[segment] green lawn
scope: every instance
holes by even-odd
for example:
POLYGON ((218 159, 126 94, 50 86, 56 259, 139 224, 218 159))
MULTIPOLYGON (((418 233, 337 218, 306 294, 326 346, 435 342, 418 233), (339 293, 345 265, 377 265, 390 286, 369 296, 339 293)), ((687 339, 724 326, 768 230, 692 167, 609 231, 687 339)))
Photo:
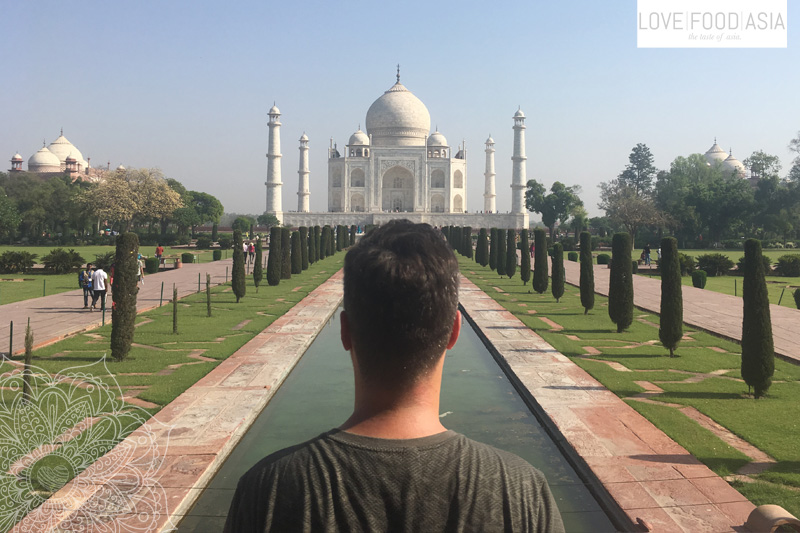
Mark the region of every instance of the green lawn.
MULTIPOLYGON (((742 491, 756 504, 779 503, 795 515, 800 514, 800 498, 793 487, 800 487, 800 417, 795 416, 800 402, 800 367, 776 359, 772 386, 766 398, 753 401, 739 375, 741 351, 738 344, 686 327, 683 333, 692 340, 683 340, 677 350, 678 358, 668 358, 668 352, 658 341, 658 315, 636 309, 634 313, 635 319, 628 331, 618 334, 607 313, 607 298, 595 295, 595 308, 586 316, 581 306, 578 288, 568 285, 558 304, 549 291, 543 294, 529 293, 530 285, 523 286, 518 274, 510 280, 459 256, 463 274, 563 354, 569 357, 622 399, 644 391, 635 381, 649 381, 665 391, 654 400, 673 404, 690 405, 777 460, 778 464, 765 473, 755 476, 759 484, 742 491), (699 382, 685 381, 694 375, 710 373, 716 370, 726 370, 723 376, 708 376, 699 382), (632 372, 620 372, 600 361, 614 361, 627 367, 632 372), (561 331, 554 331, 540 317, 545 317, 563 327, 561 331), (595 347, 602 354, 588 356, 584 346, 595 347), (575 336, 580 340, 572 340, 566 336, 575 336)), ((750 460, 674 408, 628 400, 633 407, 720 475, 732 474, 750 460)))
MULTIPOLYGON (((310 266, 308 270, 274 287, 268 286, 265 279, 257 292, 251 276, 247 276, 247 294, 238 304, 229 284, 212 288, 212 317, 208 317, 205 291, 178 301, 178 335, 173 334, 172 303, 139 315, 131 352, 124 361, 102 360, 103 356, 110 356, 110 325, 71 337, 35 351, 32 363, 52 375, 56 373, 71 374, 77 366, 86 377, 80 380, 93 386, 75 388, 64 383, 36 388, 35 401, 26 407, 18 403, 21 398, 19 376, 8 378, 0 389, 0 437, 6 436, 0 464, 5 472, 16 461, 41 445, 59 441, 58 436, 89 415, 105 414, 104 423, 85 430, 73 441, 42 457, 21 471, 21 481, 13 476, 0 476, 0 517, 15 516, 12 523, 0 522, 0 531, 5 531, 29 511, 140 425, 145 418, 161 409, 265 328, 341 268, 344 255, 340 253, 310 266), (151 403, 152 407, 134 410, 117 398, 120 389, 126 394, 151 403), (133 417, 132 413, 144 413, 144 417, 133 417)), ((17 367, 3 362, 0 372, 8 372, 17 367)))

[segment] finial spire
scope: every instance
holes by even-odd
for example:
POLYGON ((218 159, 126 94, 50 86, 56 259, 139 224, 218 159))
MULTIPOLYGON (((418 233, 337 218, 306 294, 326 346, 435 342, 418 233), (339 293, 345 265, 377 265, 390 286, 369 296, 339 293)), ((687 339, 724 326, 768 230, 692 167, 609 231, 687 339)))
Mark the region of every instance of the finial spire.
POLYGON ((717 144, 717 139, 715 135, 714 140, 714 144, 717 144))
POLYGON ((397 64, 397 75, 396 73, 397 83, 401 82, 400 81, 400 64, 397 64))

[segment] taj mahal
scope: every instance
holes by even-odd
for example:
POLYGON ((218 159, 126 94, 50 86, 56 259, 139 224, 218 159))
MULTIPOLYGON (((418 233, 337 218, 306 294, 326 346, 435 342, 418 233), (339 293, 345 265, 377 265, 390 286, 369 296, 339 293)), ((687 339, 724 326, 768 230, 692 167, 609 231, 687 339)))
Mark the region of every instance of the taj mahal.
POLYGON ((266 212, 274 215, 285 225, 291 226, 380 224, 394 218, 404 218, 437 226, 454 225, 481 227, 527 228, 529 219, 524 199, 526 186, 525 115, 519 108, 513 116, 514 138, 511 181, 512 205, 498 210, 495 200, 495 144, 490 135, 485 144, 484 208, 482 213, 467 213, 467 152, 464 145, 453 151, 444 135, 437 130, 432 133, 430 114, 425 104, 401 83, 398 66, 397 82, 369 106, 365 123, 366 133, 360 129, 352 134, 342 150, 331 140, 328 153, 327 213, 314 213, 309 210, 309 139, 305 134, 300 138, 296 211, 284 211, 282 201, 280 136, 281 114, 276 105, 269 110, 269 134, 266 191, 266 212))

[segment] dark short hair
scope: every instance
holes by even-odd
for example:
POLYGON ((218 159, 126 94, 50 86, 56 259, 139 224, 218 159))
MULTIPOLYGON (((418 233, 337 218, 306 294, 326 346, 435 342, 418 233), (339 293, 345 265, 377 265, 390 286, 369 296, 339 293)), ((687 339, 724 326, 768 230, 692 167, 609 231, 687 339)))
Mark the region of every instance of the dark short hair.
POLYGON ((406 220, 394 220, 366 234, 347 254, 344 263, 344 306, 360 371, 366 379, 401 385, 413 382, 432 368, 446 348, 457 312, 459 277, 457 260, 441 234, 427 224, 416 224, 406 220))

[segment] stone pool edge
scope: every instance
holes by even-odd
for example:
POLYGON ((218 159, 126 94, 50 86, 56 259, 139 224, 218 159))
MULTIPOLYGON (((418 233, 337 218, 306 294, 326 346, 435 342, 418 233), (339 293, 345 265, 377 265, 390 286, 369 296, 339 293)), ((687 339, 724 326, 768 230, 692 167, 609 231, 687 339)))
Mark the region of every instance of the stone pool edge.
POLYGON ((755 506, 726 482, 623 401, 549 344, 462 275, 460 299, 462 310, 529 405, 541 418, 556 443, 562 445, 565 453, 590 487, 611 518, 628 522, 616 524, 632 531, 691 532, 739 531, 755 506), (614 512, 613 505, 623 510, 625 518, 614 512), (591 486, 595 479, 601 486, 591 486))

